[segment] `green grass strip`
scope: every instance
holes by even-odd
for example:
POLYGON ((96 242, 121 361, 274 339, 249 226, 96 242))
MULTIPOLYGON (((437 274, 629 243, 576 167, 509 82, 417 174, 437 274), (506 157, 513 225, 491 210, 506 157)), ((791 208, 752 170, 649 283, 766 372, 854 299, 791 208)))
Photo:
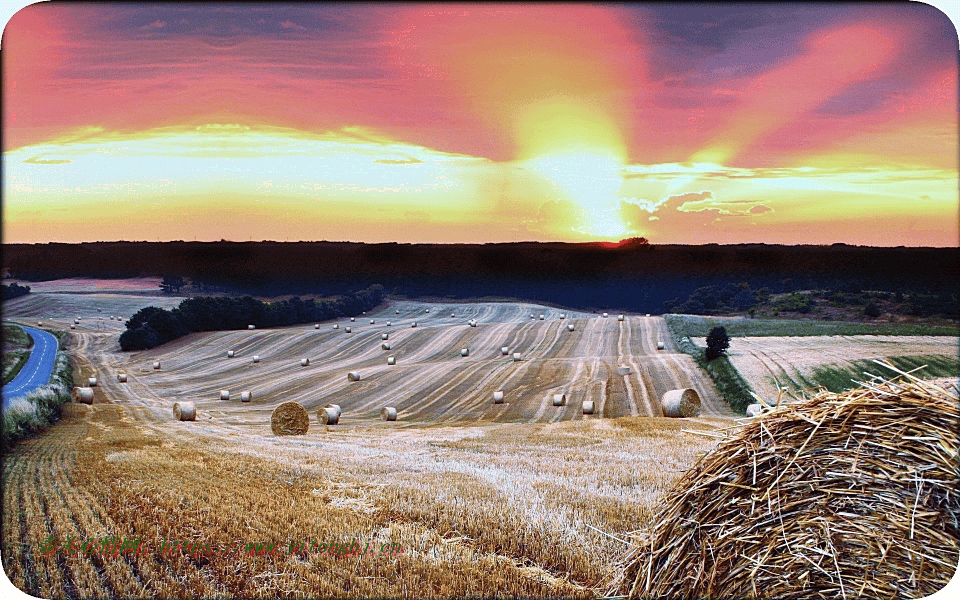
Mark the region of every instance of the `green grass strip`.
POLYGON ((700 368, 706 371, 710 376, 720 394, 732 409, 739 414, 744 414, 748 405, 755 402, 750 385, 743 378, 724 354, 710 361, 705 359, 705 349, 699 347, 690 340, 690 335, 682 329, 684 322, 675 315, 666 315, 667 324, 672 336, 680 351, 691 356, 700 368))
MULTIPOLYGON (((3 374, 2 384, 5 385, 12 381, 19 373, 30 357, 31 351, 19 350, 11 353, 11 355, 20 354, 16 360, 12 365, 8 371, 7 369, 4 375, 3 374)), ((4 362, 6 362, 7 354, 4 357, 4 362)))

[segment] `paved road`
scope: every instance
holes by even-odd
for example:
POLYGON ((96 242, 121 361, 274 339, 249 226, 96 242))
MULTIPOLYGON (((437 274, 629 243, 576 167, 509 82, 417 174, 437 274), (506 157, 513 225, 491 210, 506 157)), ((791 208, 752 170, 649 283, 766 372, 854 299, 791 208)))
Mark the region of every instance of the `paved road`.
POLYGON ((17 376, 9 383, 3 387, 3 409, 6 409, 8 400, 26 394, 39 387, 48 383, 53 370, 58 345, 57 338, 49 333, 22 325, 23 330, 33 339, 34 343, 31 353, 26 363, 17 376))

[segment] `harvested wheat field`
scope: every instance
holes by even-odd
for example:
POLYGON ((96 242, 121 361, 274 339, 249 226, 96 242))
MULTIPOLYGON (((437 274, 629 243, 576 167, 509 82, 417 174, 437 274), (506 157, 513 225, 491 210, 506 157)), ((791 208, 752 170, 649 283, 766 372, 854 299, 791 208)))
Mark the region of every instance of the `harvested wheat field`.
MULTIPOLYGON (((888 359, 892 357, 916 357, 921 362, 945 363, 948 370, 950 364, 957 364, 960 338, 949 336, 902 336, 857 335, 849 336, 732 337, 727 354, 731 363, 758 395, 764 398, 776 398, 780 387, 794 392, 817 387, 816 376, 818 371, 850 371, 864 377, 862 361, 872 359, 888 359)), ((872 364, 869 372, 887 376, 894 372, 872 364)), ((705 338, 692 338, 698 345, 705 347, 705 338)), ((960 377, 960 370, 955 370, 951 375, 960 377)))
POLYGON ((193 334, 151 351, 121 353, 114 332, 79 331, 69 334, 76 378, 99 377, 94 405, 68 404, 60 424, 14 448, 4 463, 3 565, 19 588, 44 598, 238 595, 244 597, 594 597, 616 576, 629 533, 649 525, 667 490, 737 422, 711 384, 687 356, 675 352, 661 318, 628 315, 623 322, 575 312, 514 303, 457 304, 398 302, 366 315, 378 323, 355 322, 353 333, 313 325, 193 334), (663 418, 660 400, 668 389, 695 389, 701 401, 700 417, 663 418), (302 435, 275 435, 270 420, 282 403, 300 404, 310 420, 302 435), (48 537, 87 543, 87 552, 43 552, 48 537), (338 425, 320 424, 316 412, 329 403, 342 407, 338 425), (180 421, 171 413, 173 402, 194 402, 196 421, 180 421), (139 543, 142 552, 104 550, 106 538, 139 543), (380 335, 389 330, 396 366, 385 365, 380 335), (382 420, 383 406, 397 408, 397 421, 382 420), (553 407, 552 396, 566 393, 566 405, 553 407), (219 390, 237 390, 227 401, 219 400, 219 390), (251 402, 240 402, 240 389, 252 391, 251 402), (493 391, 504 391, 504 403, 494 403, 493 391), (584 414, 583 402, 594 402, 594 414, 584 414), (347 371, 358 371, 360 381, 348 381, 347 371), (668 340, 665 352, 655 349, 659 339, 668 340), (501 348, 523 355, 518 363, 501 348))
POLYGON ((732 414, 687 356, 655 349, 666 328, 661 319, 629 316, 622 322, 579 313, 526 304, 457 304, 398 302, 366 316, 378 323, 356 322, 352 334, 310 324, 279 329, 192 334, 167 345, 139 353, 119 353, 115 332, 70 332, 76 377, 99 377, 98 400, 92 406, 68 405, 60 424, 14 448, 5 462, 3 563, 17 587, 44 598, 242 595, 246 597, 448 597, 452 596, 591 597, 613 572, 622 543, 610 537, 647 522, 661 495, 717 439, 708 433, 734 423, 732 414), (47 537, 101 544, 106 536, 142 542, 142 552, 43 553, 47 537), (660 416, 660 397, 668 388, 696 388, 705 408, 697 418, 671 419, 660 416), (271 414, 285 401, 302 405, 311 421, 303 435, 274 435, 271 414), (317 410, 331 403, 343 408, 337 426, 317 422, 317 410), (177 401, 196 405, 196 421, 177 421, 170 408, 177 401), (355 541, 369 552, 338 555, 314 550, 355 541), (252 402, 218 400, 220 390, 252 390, 252 402), (385 365, 380 334, 389 331, 397 366, 385 365), (382 421, 381 408, 396 407, 397 421, 382 421), (552 407, 553 393, 567 394, 567 406, 552 407), (523 354, 520 363, 501 353, 503 346, 523 354), (584 414, 583 401, 595 402, 594 415, 584 414), (496 390, 506 392, 503 405, 492 402, 496 390), (630 375, 616 375, 619 365, 631 365, 630 375), (362 375, 357 383, 346 379, 352 369, 362 375), (126 384, 116 382, 120 370, 129 376, 126 384), (241 360, 225 358, 229 348, 241 360))
POLYGON ((650 526, 634 534, 635 548, 609 592, 634 598, 665 597, 675 598, 754 597, 793 598, 919 598, 935 593, 951 581, 960 559, 958 440, 960 416, 956 394, 905 374, 900 380, 875 381, 845 393, 822 392, 800 404, 787 405, 749 420, 746 427, 706 455, 676 484, 650 526))

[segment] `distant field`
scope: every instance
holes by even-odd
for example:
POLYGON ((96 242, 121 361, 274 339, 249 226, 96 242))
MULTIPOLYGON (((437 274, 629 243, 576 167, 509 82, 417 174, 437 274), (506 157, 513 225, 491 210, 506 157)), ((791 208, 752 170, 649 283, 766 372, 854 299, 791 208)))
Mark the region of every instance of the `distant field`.
POLYGON ((142 307, 153 306, 169 309, 176 307, 184 299, 179 297, 155 297, 113 293, 96 293, 84 294, 49 292, 31 292, 30 294, 5 302, 3 307, 5 318, 33 325, 42 320, 45 328, 68 330, 76 317, 80 317, 81 323, 76 326, 76 331, 106 331, 118 334, 126 329, 123 323, 142 307), (118 320, 111 320, 111 316, 122 317, 118 320))
MULTIPOLYGON (((795 391, 822 385, 835 391, 852 387, 851 377, 864 381, 864 370, 885 377, 894 376, 893 372, 868 361, 874 358, 890 360, 894 365, 911 368, 927 363, 931 367, 917 375, 926 378, 960 375, 958 338, 950 336, 883 336, 860 335, 856 336, 758 337, 732 337, 727 354, 731 363, 757 394, 765 399, 776 398, 778 386, 795 391)), ((705 338, 693 338, 693 342, 705 348, 705 338)))
POLYGON ((162 278, 152 277, 144 278, 114 279, 93 279, 73 278, 34 282, 29 281, 11 280, 21 285, 25 285, 31 287, 31 293, 44 292, 86 293, 135 292, 155 292, 160 295, 159 284, 162 278))
POLYGON ((790 319, 753 319, 738 317, 712 317, 692 315, 679 315, 669 314, 663 316, 670 324, 671 328, 694 337, 706 337, 712 327, 723 326, 731 337, 830 336, 875 335, 904 336, 960 336, 960 326, 938 326, 918 324, 868 323, 790 319))

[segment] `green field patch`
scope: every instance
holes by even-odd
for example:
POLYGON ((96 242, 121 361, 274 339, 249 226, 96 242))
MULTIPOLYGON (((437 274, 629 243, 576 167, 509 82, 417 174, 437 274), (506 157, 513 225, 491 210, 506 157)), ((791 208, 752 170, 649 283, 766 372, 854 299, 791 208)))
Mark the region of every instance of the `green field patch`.
MULTIPOLYGON (((856 381, 866 381, 870 379, 867 373, 890 379, 898 374, 894 371, 884 367, 871 360, 856 360, 845 364, 836 364, 815 368, 809 380, 813 385, 823 387, 832 392, 841 392, 860 386, 856 381)), ((912 355, 906 356, 885 357, 884 360, 898 369, 921 379, 931 379, 943 377, 960 377, 960 359, 939 355, 912 355)))

